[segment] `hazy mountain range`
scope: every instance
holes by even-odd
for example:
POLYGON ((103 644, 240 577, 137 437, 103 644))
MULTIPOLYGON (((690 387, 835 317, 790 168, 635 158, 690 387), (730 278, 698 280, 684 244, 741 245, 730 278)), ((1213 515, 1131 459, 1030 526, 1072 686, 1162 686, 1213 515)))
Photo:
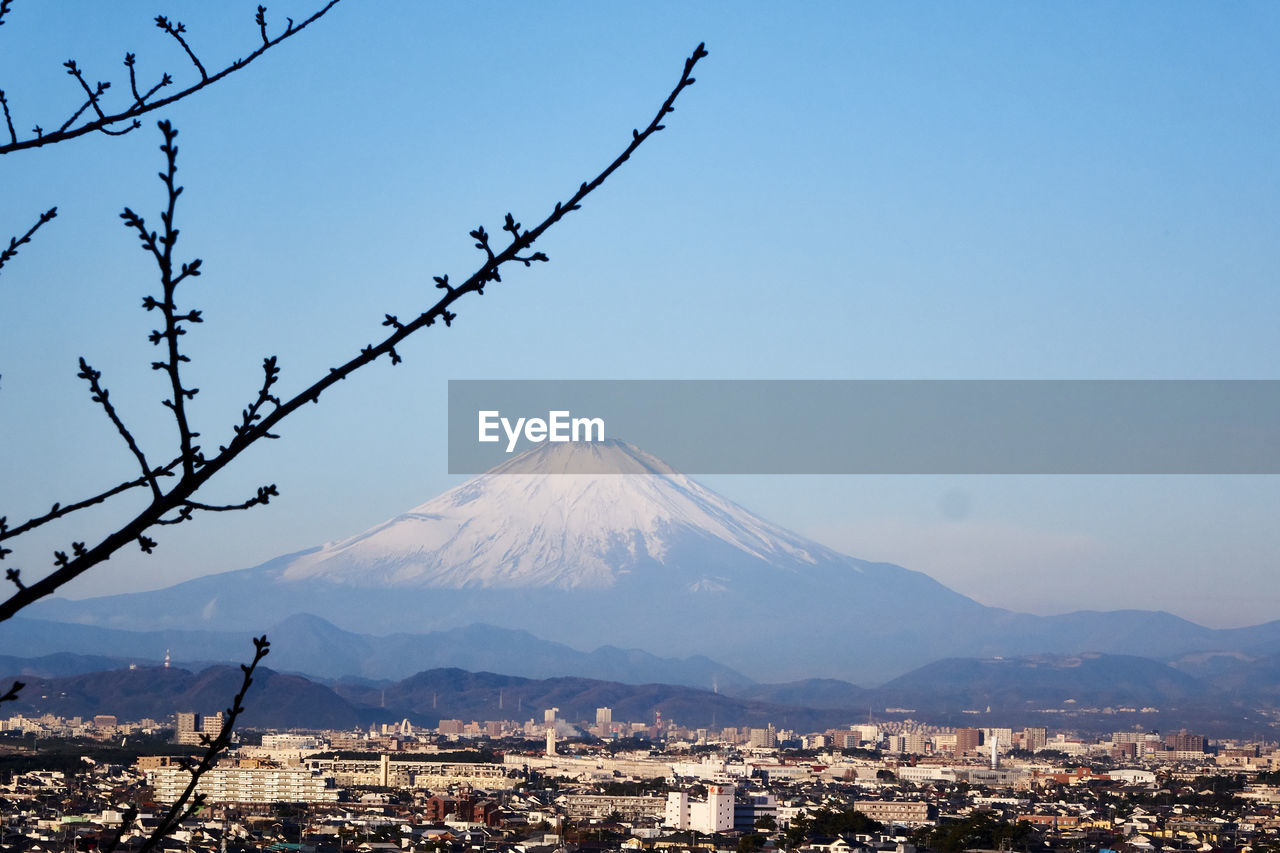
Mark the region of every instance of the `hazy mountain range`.
MULTIPOLYGON (((1273 714, 1258 713, 1259 704, 1274 708, 1274 682, 1260 689, 1233 689, 1230 676, 1196 678, 1154 661, 1124 656, 1088 655, 981 660, 944 660, 907 674, 875 690, 823 680, 771 685, 746 685, 718 692, 671 684, 633 684, 577 677, 537 679, 452 668, 431 669, 397 681, 374 683, 346 679, 327 683, 261 669, 247 701, 243 727, 348 729, 407 719, 419 726, 435 727, 440 719, 541 721, 544 708, 557 707, 568 721, 593 720, 597 707, 611 707, 615 720, 651 724, 659 711, 663 719, 693 727, 774 726, 807 732, 846 727, 858 721, 913 718, 957 726, 1044 726, 1096 732, 1187 728, 1213 736, 1274 736, 1273 714)), ((74 655, 55 661, 0 661, 0 675, 19 675, 28 683, 17 701, 6 705, 12 713, 87 717, 111 713, 122 719, 169 719, 180 709, 208 713, 221 709, 239 685, 239 668, 223 665, 194 672, 181 668, 148 666, 56 676, 36 674, 41 666, 74 667, 74 655)))
MULTIPOLYGON (((423 634, 363 635, 341 630, 320 617, 298 613, 265 630, 272 642, 271 661, 275 669, 328 679, 354 677, 371 680, 398 680, 428 669, 448 667, 494 671, 531 678, 571 675, 632 683, 660 682, 697 687, 730 686, 754 683, 748 677, 704 657, 660 658, 640 650, 603 647, 589 653, 540 639, 524 631, 476 625, 423 634)), ((0 658, 0 669, 25 666, 41 675, 68 675, 132 663, 159 664, 169 655, 175 663, 189 668, 244 660, 251 652, 251 634, 246 631, 198 631, 173 629, 134 631, 16 617, 0 625, 0 645, 9 655, 0 658)))
POLYGON ((402 677, 406 669, 445 664, 533 674, 607 674, 630 666, 685 684, 829 677, 873 685, 945 657, 988 657, 1097 652, 1161 659, 1217 653, 1251 660, 1280 650, 1280 622, 1233 630, 1212 630, 1165 613, 1132 610, 1039 617, 984 606, 916 571, 841 554, 758 517, 629 445, 545 445, 361 534, 269 561, 258 567, 209 576, 161 590, 81 601, 49 600, 29 608, 23 615, 87 627, 186 632, 165 645, 209 649, 203 653, 182 652, 185 661, 244 657, 192 629, 256 632, 284 624, 285 634, 272 637, 282 657, 297 654, 298 669, 329 676, 402 677), (534 637, 561 646, 543 671, 528 660, 534 637), (285 620, 298 613, 315 614, 342 631, 314 622, 285 620), (483 630, 475 625, 494 625, 533 637, 483 630), (404 635, 434 636, 432 649, 404 635), (602 469, 636 473, 552 473, 602 469), (301 647, 287 652, 289 631, 301 647))

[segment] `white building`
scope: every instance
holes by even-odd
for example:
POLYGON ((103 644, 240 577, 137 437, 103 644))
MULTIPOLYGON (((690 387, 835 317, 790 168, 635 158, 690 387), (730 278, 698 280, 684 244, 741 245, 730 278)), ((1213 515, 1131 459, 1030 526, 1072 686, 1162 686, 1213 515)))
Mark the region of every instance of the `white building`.
POLYGON ((668 794, 665 815, 665 825, 678 830, 690 830, 708 834, 733 830, 734 826, 734 805, 735 787, 730 785, 713 785, 708 787, 707 799, 702 802, 691 802, 686 792, 673 792, 668 794))
POLYGON ((507 777, 508 767, 498 763, 442 762, 407 760, 391 760, 390 755, 384 754, 377 759, 357 759, 309 758, 304 761, 307 768, 323 775, 333 775, 338 785, 367 785, 426 788, 433 791, 442 791, 453 785, 464 785, 492 790, 513 788, 516 780, 507 777))
POLYGON ((672 775, 678 777, 691 778, 718 784, 732 784, 734 780, 749 775, 749 769, 745 763, 727 763, 722 757, 707 755, 699 762, 672 762, 668 765, 672 775))
MULTIPOLYGON (((333 778, 300 768, 228 767, 214 767, 201 776, 197 790, 211 802, 271 803, 276 802, 336 802, 339 794, 333 778)), ((147 770, 148 780, 154 788, 156 801, 164 803, 177 801, 192 777, 186 769, 174 765, 147 770)))
POLYGON ((282 734, 263 734, 260 746, 267 750, 294 751, 317 749, 319 745, 315 736, 289 733, 282 734))

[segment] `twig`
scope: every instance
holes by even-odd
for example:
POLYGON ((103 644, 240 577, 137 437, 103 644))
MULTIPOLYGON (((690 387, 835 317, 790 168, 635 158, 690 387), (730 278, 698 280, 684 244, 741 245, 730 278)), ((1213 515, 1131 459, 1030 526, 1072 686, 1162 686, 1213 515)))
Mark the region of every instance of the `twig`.
POLYGON ((93 369, 82 356, 79 361, 80 369, 78 377, 89 381, 92 401, 101 405, 108 417, 124 439, 129 449, 140 465, 143 477, 151 488, 153 495, 159 499, 162 493, 158 481, 154 475, 145 455, 109 400, 109 391, 100 384, 101 372, 93 369))
POLYGON ((7 100, 4 91, 0 89, 0 106, 2 106, 5 119, 11 142, 16 144, 17 140, 7 100))
MULTIPOLYGON (((6 517, 0 517, 0 541, 16 537, 33 529, 79 510, 102 503, 112 497, 137 487, 149 485, 153 478, 172 476, 182 460, 176 458, 164 466, 151 470, 151 478, 145 475, 119 484, 96 495, 71 504, 54 504, 50 511, 41 516, 35 517, 13 528, 6 527, 6 517)), ((0 559, 8 552, 0 547, 0 559)))
MULTIPOLYGON (((653 134, 665 128, 661 121, 674 110, 675 99, 695 81, 690 72, 707 53, 701 43, 686 61, 680 79, 645 130, 633 130, 629 145, 593 179, 582 183, 566 202, 557 202, 552 211, 533 229, 523 230, 509 214, 503 229, 511 234, 510 244, 495 252, 483 227, 471 233, 486 256, 480 267, 460 285, 450 285, 446 276, 436 277, 437 286, 446 292, 432 307, 406 324, 388 314, 383 325, 393 329, 380 343, 362 348, 360 353, 285 402, 277 402, 269 413, 261 414, 262 403, 270 399, 268 389, 275 379, 271 368, 257 404, 251 406, 232 439, 208 460, 189 441, 196 435, 180 422, 183 472, 175 486, 151 503, 130 521, 75 558, 55 562, 56 569, 37 582, 16 591, 0 605, 0 622, 9 618, 29 604, 49 594, 133 541, 149 553, 156 543, 143 534, 171 512, 188 508, 195 493, 257 440, 272 437, 272 430, 285 418, 310 402, 317 402, 325 390, 385 354, 395 363, 401 361, 395 347, 415 332, 441 321, 447 326, 458 316, 449 308, 468 292, 482 293, 486 283, 500 281, 499 268, 512 261, 528 265, 549 260, 543 252, 527 253, 533 242, 570 212, 580 209, 582 201, 620 167, 653 134)), ((171 191, 164 239, 146 229, 140 218, 126 209, 125 223, 139 232, 145 249, 166 259, 160 262, 173 272, 169 255, 177 232, 172 227, 172 203, 180 189, 174 186, 172 158, 176 155, 170 128, 162 122, 166 155, 172 161, 162 178, 171 191)), ((194 392, 184 389, 176 377, 176 366, 187 359, 176 350, 177 329, 167 324, 165 332, 153 332, 153 340, 169 338, 175 402, 194 392)), ((177 320, 193 318, 177 314, 172 302, 172 287, 166 286, 164 302, 155 304, 177 320)), ((263 368, 274 367, 274 360, 268 359, 263 368)), ((172 284, 182 278, 170 276, 172 284)))
MULTIPOLYGON (((292 21, 280 35, 264 41, 262 45, 243 58, 236 60, 214 74, 208 75, 179 33, 171 33, 183 46, 201 74, 199 81, 165 98, 147 103, 146 98, 172 81, 166 73, 161 83, 144 96, 139 97, 135 83, 132 89, 134 102, 124 110, 100 116, 82 124, 45 134, 38 128, 33 129, 34 136, 20 140, 11 132, 11 142, 0 146, 0 154, 58 143, 94 132, 102 132, 117 135, 140 125, 134 124, 141 115, 169 105, 201 90, 249 64, 270 49, 300 32, 332 9, 341 0, 329 0, 323 7, 301 22, 295 25, 292 21), (128 120, 132 125, 128 130, 112 131, 110 126, 128 120)), ((125 63, 133 71, 128 54, 125 63)), ((4 110, 8 118, 7 102, 4 110)))
MULTIPOLYGON (((218 735, 210 741, 199 763, 188 769, 192 776, 183 792, 162 817, 154 830, 138 849, 138 853, 145 853, 154 849, 184 821, 196 814, 205 805, 205 795, 196 791, 202 776, 216 765, 221 755, 229 747, 235 722, 244 711, 243 701, 253 681, 253 675, 258 665, 269 652, 269 643, 266 636, 254 638, 255 656, 249 664, 240 664, 243 675, 241 686, 230 707, 226 709, 222 728, 218 735)), ((115 836, 100 848, 106 853, 112 853, 136 818, 136 809, 130 809, 115 836)))
POLYGON ((217 512, 246 510, 254 506, 268 504, 271 497, 278 497, 278 491, 274 483, 270 485, 259 487, 256 496, 238 504, 230 505, 209 505, 192 501, 188 501, 183 504, 183 508, 202 511, 217 512))
MULTIPOLYGON (((141 107, 148 98, 161 88, 168 86, 172 83, 172 77, 167 73, 163 74, 159 82, 144 94, 140 94, 137 87, 135 68, 136 58, 134 53, 126 53, 124 64, 129 70, 131 92, 135 100, 134 107, 141 107)), ((134 127, 139 124, 135 118, 134 127)))
POLYGON ((174 276, 173 253, 178 235, 174 220, 177 199, 183 189, 175 184, 177 147, 175 143, 177 132, 167 120, 158 125, 165 139, 160 149, 166 156, 167 169, 160 176, 166 187, 168 202, 162 217, 164 231, 160 239, 158 252, 153 238, 151 248, 153 255, 157 253, 164 298, 159 302, 149 297, 143 303, 150 310, 158 306, 165 320, 164 332, 152 332, 151 341, 157 346, 163 341, 167 346, 167 361, 153 362, 152 367, 165 372, 170 380, 172 399, 163 402, 172 410, 179 431, 181 456, 185 476, 190 476, 198 461, 199 447, 193 443, 199 433, 192 431, 184 405, 199 392, 196 388, 187 389, 182 385, 180 367, 188 358, 180 352, 178 340, 185 332, 181 322, 202 323, 198 310, 179 314, 175 302, 176 287, 188 277, 199 275, 200 260, 182 265, 180 273, 174 276))
POLYGON ((33 235, 44 225, 56 217, 58 208, 53 207, 42 214, 34 225, 21 237, 10 239, 9 246, 0 253, 0 269, 17 254, 19 247, 30 242, 33 235))
POLYGON ((157 26, 177 40, 183 48, 201 75, 202 80, 208 81, 208 75, 204 67, 181 34, 186 31, 184 26, 180 21, 175 25, 170 24, 166 16, 160 15, 154 20, 157 26))
POLYGON ((68 70, 68 74, 76 79, 86 94, 88 100, 60 127, 59 131, 64 131, 88 108, 92 106, 99 119, 104 118, 104 114, 98 103, 99 97, 110 87, 110 83, 98 82, 93 89, 88 84, 74 60, 69 60, 63 64, 68 70))
POLYGON ((262 5, 258 5, 255 20, 259 28, 260 33, 264 46, 269 44, 269 39, 267 33, 267 24, 265 15, 266 7, 262 5))

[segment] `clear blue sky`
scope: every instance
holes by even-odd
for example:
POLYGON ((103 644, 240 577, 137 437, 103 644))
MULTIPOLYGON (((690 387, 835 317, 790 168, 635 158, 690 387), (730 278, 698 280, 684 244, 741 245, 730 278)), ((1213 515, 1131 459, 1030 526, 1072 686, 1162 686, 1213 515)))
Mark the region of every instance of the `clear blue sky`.
MULTIPOLYGON (((212 499, 243 500, 259 482, 278 482, 283 498, 268 508, 161 532, 156 556, 121 555, 74 588, 77 595, 156 586, 204 573, 238 568, 356 531, 427 499, 456 482, 445 474, 445 387, 450 378, 1276 378, 1280 351, 1280 7, 1267 3, 811 3, 344 3, 321 23, 232 78, 164 113, 180 127, 182 254, 204 258, 207 274, 182 294, 208 320, 189 337, 199 421, 215 446, 254 391, 263 355, 280 355, 285 390, 301 387, 378 336, 383 313, 409 315, 432 299, 431 274, 467 275, 477 259, 465 232, 481 223, 496 231, 506 210, 529 223, 615 155, 675 82, 683 58, 703 39, 711 52, 668 126, 544 245, 552 260, 465 304, 455 329, 433 331, 403 349, 403 366, 377 365, 286 425, 283 437, 216 482, 212 499)), ((1165 609, 1217 627, 1280 618, 1276 478, 720 478, 708 483, 763 515, 856 555, 917 568, 984 602, 1037 612, 1130 607, 1165 609)), ((132 474, 131 458, 75 377, 77 356, 87 355, 157 457, 172 439, 139 300, 156 286, 152 268, 116 216, 126 203, 155 220, 160 201, 158 135, 152 123, 121 140, 99 136, 0 159, 0 234, 21 233, 39 211, 56 203, 61 214, 0 276, 0 511, 13 521, 132 474)), ((91 78, 116 81, 125 50, 137 52, 141 78, 194 73, 151 20, 159 10, 181 21, 210 67, 253 49, 255 3, 16 3, 0 32, 0 80, 19 128, 57 126, 79 101, 60 63, 74 56, 91 78)), ((14 556, 29 574, 46 562, 48 551, 110 523, 110 513, 72 524, 14 556)), ((318 4, 294 0, 269 6, 272 21, 304 17, 318 4)))

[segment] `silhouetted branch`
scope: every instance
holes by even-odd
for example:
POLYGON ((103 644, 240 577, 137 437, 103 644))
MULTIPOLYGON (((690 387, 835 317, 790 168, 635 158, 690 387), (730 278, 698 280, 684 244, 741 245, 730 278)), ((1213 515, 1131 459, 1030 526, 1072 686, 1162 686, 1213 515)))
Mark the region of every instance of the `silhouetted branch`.
MULTIPOLYGON (((172 83, 172 78, 166 73, 158 84, 144 95, 138 92, 134 69, 135 55, 128 52, 124 64, 128 67, 133 101, 127 108, 114 113, 108 113, 100 108, 100 98, 110 83, 99 84, 100 89, 85 87, 89 99, 68 122, 54 132, 46 133, 37 125, 32 131, 34 136, 19 140, 14 131, 8 104, 0 94, 10 135, 10 142, 0 146, 0 154, 58 143, 96 131, 119 136, 141 125, 137 120, 141 115, 166 106, 193 94, 244 67, 275 46, 295 35, 324 15, 341 0, 329 0, 323 7, 297 25, 290 18, 287 27, 276 38, 269 38, 266 31, 265 8, 260 6, 255 19, 264 43, 250 54, 229 64, 217 73, 209 74, 184 37, 185 27, 180 23, 172 25, 164 15, 156 17, 156 25, 178 41, 200 74, 199 81, 167 97, 154 101, 147 101, 156 91, 172 83), (74 125, 75 120, 91 106, 95 111, 95 117, 81 124, 74 125), (129 121, 129 126, 122 130, 111 130, 112 125, 129 121)), ((0 25, 12 1, 4 0, 0 5, 0 25)), ((68 62, 69 73, 78 74, 70 70, 74 62, 68 62)))
MULTIPOLYGON (((135 106, 141 106, 158 90, 171 84, 173 78, 167 73, 163 74, 161 80, 144 94, 140 94, 138 90, 135 70, 136 56, 132 53, 126 53, 124 64, 129 69, 130 87, 135 106)), ((139 124, 135 118, 134 123, 135 127, 139 124)))
POLYGON ((0 269, 17 254, 19 247, 30 242, 33 235, 44 225, 56 217, 58 208, 53 207, 42 214, 34 225, 24 234, 20 237, 10 239, 9 246, 0 253, 0 269))
POLYGON ((168 205, 162 216, 164 233, 148 231, 142 219, 127 208, 122 217, 128 227, 138 232, 144 248, 157 260, 164 289, 162 299, 144 298, 144 308, 163 311, 166 321, 164 330, 151 333, 153 344, 168 343, 168 360, 154 363, 153 368, 168 372, 174 399, 164 401, 174 413, 179 427, 181 476, 168 492, 163 492, 130 521, 89 549, 76 548, 74 557, 56 553, 55 570, 33 584, 22 586, 0 605, 0 622, 9 618, 25 606, 49 594, 132 542, 149 554, 157 543, 144 534, 152 525, 180 523, 189 519, 193 510, 225 511, 250 508, 277 494, 274 486, 260 488, 257 497, 238 505, 212 506, 193 502, 194 493, 259 439, 274 437, 272 430, 285 418, 309 402, 317 402, 325 390, 385 354, 394 364, 402 361, 395 347, 409 336, 440 321, 449 326, 458 315, 449 309, 467 293, 482 293, 486 283, 500 281, 500 267, 512 261, 526 265, 549 260, 542 252, 526 254, 535 241, 570 212, 580 209, 582 201, 620 167, 650 136, 664 128, 663 119, 674 110, 674 101, 694 80, 690 73, 706 52, 701 43, 686 61, 680 79, 645 130, 634 130, 629 144, 603 171, 581 185, 565 202, 557 202, 552 211, 533 228, 526 230, 508 213, 502 229, 511 236, 508 245, 496 250, 483 226, 470 233, 485 256, 480 266, 462 284, 450 285, 447 276, 435 277, 436 285, 445 292, 433 306, 406 323, 387 313, 383 325, 392 331, 378 343, 367 345, 355 356, 284 402, 270 393, 279 373, 274 356, 264 360, 264 381, 256 401, 245 409, 230 441, 208 460, 193 441, 197 434, 189 426, 182 403, 197 392, 181 385, 179 365, 189 359, 178 350, 177 340, 184 332, 181 322, 199 322, 199 312, 179 313, 174 300, 174 287, 189 275, 198 275, 198 261, 182 266, 178 276, 173 274, 172 252, 178 233, 173 221, 176 199, 182 189, 176 186, 176 132, 165 122, 160 123, 168 168, 160 175, 168 191, 168 205))
MULTIPOLYGON (((144 307, 148 310, 160 309, 165 321, 164 331, 152 331, 150 339, 154 345, 166 344, 167 360, 152 363, 152 368, 166 373, 170 381, 172 398, 163 402, 173 413, 179 430, 180 446, 184 474, 189 476, 200 461, 199 448, 193 441, 200 434, 191 430, 185 403, 196 396, 199 389, 182 386, 180 364, 190 360, 179 351, 178 338, 186 333, 183 322, 202 323, 199 311, 178 312, 175 302, 176 287, 186 278, 199 275, 200 260, 182 264, 180 273, 175 276, 172 256, 179 232, 174 226, 176 203, 183 189, 175 184, 177 147, 174 142, 178 133, 167 120, 158 124, 164 138, 161 150, 165 155, 167 167, 160 178, 166 187, 168 203, 161 217, 164 230, 159 239, 153 232, 144 237, 143 242, 157 260, 161 277, 163 296, 161 301, 149 296, 144 298, 144 307)), ((122 215, 128 223, 132 214, 128 210, 122 215)), ((139 218, 137 228, 145 234, 145 228, 139 218)))
POLYGON ((11 142, 16 144, 17 140, 7 100, 4 91, 0 89, 0 107, 3 107, 3 111, 11 142))
MULTIPOLYGON (((222 728, 218 735, 207 743, 207 747, 198 764, 186 766, 191 778, 183 792, 164 814, 151 834, 137 849, 139 853, 147 853, 176 830, 182 822, 195 815, 204 805, 206 797, 196 791, 202 776, 216 765, 221 756, 229 747, 235 722, 244 711, 243 701, 253 681, 252 677, 258 665, 269 652, 269 643, 266 636, 254 638, 255 654, 250 664, 241 664, 242 682, 239 690, 226 710, 222 728)), ((105 843, 101 849, 106 853, 112 853, 136 818, 136 809, 131 809, 113 839, 105 843)))
POLYGON ((2 696, 0 696, 0 703, 8 701, 15 701, 18 697, 25 684, 22 682, 15 680, 7 692, 2 696))
POLYGON ((244 510, 255 506, 268 504, 271 497, 277 497, 279 493, 275 484, 258 487, 256 496, 239 504, 229 505, 209 505, 192 501, 186 501, 182 507, 194 510, 217 512, 244 510))
MULTIPOLYGON (((263 365, 264 379, 256 400, 242 411, 242 424, 233 427, 233 431, 237 434, 247 429, 260 420, 262 407, 269 403, 277 407, 281 404, 279 398, 270 393, 270 389, 278 381, 280 372, 276 356, 271 356, 264 359, 263 365)), ((267 433, 261 437, 265 438, 279 438, 274 434, 267 433)))
MULTIPOLYGON (((137 487, 149 485, 154 478, 172 476, 182 460, 176 458, 164 466, 150 470, 150 477, 144 475, 132 480, 126 481, 99 494, 71 504, 54 504, 52 509, 46 514, 31 519, 13 528, 6 527, 6 517, 0 517, 0 541, 16 537, 33 529, 79 510, 102 503, 108 499, 137 487)), ((9 552, 5 549, 0 548, 0 560, 9 552)))
MULTIPOLYGON (((88 100, 59 128, 60 132, 65 130, 73 124, 86 109, 93 107, 96 114, 100 119, 106 117, 98 104, 98 98, 110 87, 110 83, 97 82, 95 87, 91 88, 74 60, 69 60, 63 64, 68 70, 68 74, 76 79, 86 94, 88 100)), ((130 129, 137 128, 136 122, 130 129)))
POLYGON ((166 16, 158 15, 155 20, 157 26, 178 41, 200 73, 202 80, 207 81, 208 75, 204 67, 181 34, 187 31, 181 21, 174 25, 169 22, 166 16))
POLYGON ((143 478, 150 486, 154 496, 160 497, 161 489, 143 452, 109 400, 109 392, 100 383, 101 372, 94 369, 81 357, 79 361, 80 369, 78 377, 89 381, 92 401, 101 405, 107 415, 125 441, 129 449, 140 465, 143 478))

